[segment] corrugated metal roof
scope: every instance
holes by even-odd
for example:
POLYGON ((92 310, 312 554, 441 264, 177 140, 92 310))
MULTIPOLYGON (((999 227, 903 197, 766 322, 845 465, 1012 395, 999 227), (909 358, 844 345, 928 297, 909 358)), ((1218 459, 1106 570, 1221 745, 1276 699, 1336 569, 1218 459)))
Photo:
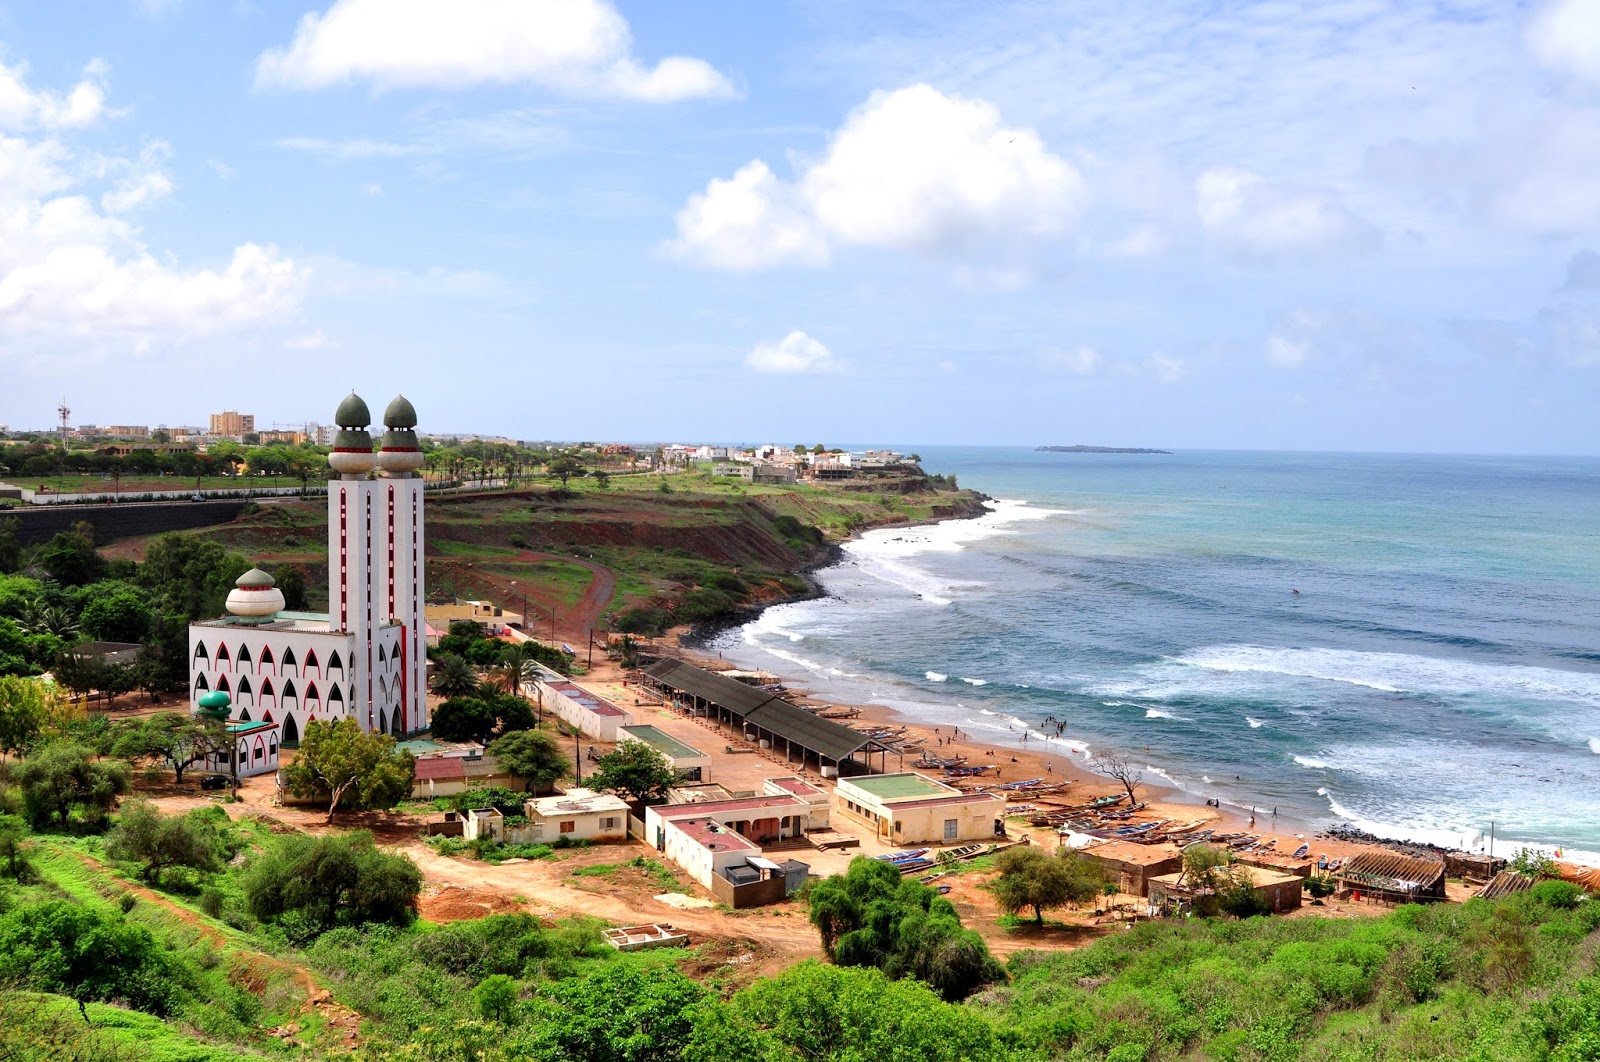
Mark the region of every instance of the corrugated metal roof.
POLYGON ((1476 894, 1479 898, 1494 899, 1530 890, 1535 881, 1515 871, 1507 870, 1498 873, 1476 894))
POLYGON ((1392 891, 1409 892, 1430 889, 1441 881, 1445 874, 1445 866, 1442 860, 1432 860, 1416 858, 1397 853, 1368 851, 1353 857, 1337 875, 1340 879, 1353 884, 1392 891))
POLYGON ((736 715, 745 716, 754 709, 776 698, 770 693, 684 662, 668 658, 659 661, 645 670, 644 674, 670 688, 711 702, 736 715))
POLYGON ((819 717, 778 698, 772 698, 746 715, 745 724, 755 726, 829 759, 842 760, 874 742, 867 735, 837 723, 819 717))

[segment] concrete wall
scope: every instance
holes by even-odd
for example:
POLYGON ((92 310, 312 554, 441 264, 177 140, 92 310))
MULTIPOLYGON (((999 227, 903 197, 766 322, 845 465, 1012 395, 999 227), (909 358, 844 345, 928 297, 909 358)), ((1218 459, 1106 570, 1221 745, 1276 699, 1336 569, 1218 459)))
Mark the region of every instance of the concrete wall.
POLYGON ((786 897, 786 879, 780 875, 737 886, 721 875, 716 875, 711 880, 710 890, 718 900, 736 909, 741 909, 779 902, 786 897))
POLYGON ((235 519, 250 501, 246 500, 157 503, 124 503, 93 505, 60 505, 13 508, 0 513, 0 517, 15 517, 18 521, 18 539, 24 546, 41 543, 80 521, 87 521, 94 525, 97 542, 103 544, 125 538, 222 524, 235 519))

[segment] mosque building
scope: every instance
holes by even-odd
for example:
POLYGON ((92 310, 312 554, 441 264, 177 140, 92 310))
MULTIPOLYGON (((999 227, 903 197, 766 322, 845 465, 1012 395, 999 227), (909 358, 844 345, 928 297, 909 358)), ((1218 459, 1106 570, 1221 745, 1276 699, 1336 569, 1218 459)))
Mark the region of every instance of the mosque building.
MULTIPOLYGON (((285 599, 269 574, 255 567, 240 577, 227 600, 228 616, 189 625, 191 706, 199 712, 206 694, 227 694, 231 724, 258 722, 275 725, 284 745, 297 746, 308 721, 353 718, 364 729, 400 736, 423 730, 429 724, 426 694, 426 631, 424 615, 424 483, 418 473, 424 458, 415 433, 416 411, 405 397, 396 397, 384 412, 385 433, 376 453, 368 429, 371 418, 366 403, 353 392, 339 406, 334 419, 339 428, 328 462, 338 475, 328 483, 328 614, 285 611, 285 599)), ((279 738, 266 736, 274 754, 279 738)))

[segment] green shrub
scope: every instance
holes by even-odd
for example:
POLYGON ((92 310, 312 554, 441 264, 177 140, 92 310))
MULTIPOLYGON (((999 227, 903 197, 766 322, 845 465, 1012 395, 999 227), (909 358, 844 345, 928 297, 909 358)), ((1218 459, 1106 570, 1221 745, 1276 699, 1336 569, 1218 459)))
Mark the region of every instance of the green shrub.
POLYGON ((1581 888, 1574 883, 1562 880, 1547 880, 1535 884, 1530 891, 1531 896, 1539 902, 1547 906, 1559 909, 1571 909, 1577 906, 1583 894, 1581 888))

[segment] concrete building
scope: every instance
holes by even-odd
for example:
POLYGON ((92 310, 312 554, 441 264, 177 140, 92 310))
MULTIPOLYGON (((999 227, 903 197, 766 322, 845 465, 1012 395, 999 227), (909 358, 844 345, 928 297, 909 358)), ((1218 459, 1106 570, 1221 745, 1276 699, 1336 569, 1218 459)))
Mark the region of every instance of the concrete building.
POLYGON ((521 625, 524 619, 519 613, 503 609, 491 602, 476 600, 457 600, 448 604, 433 603, 425 605, 425 616, 427 623, 442 632, 448 632, 449 624, 456 621, 470 621, 482 624, 490 634, 501 634, 513 625, 521 625))
POLYGON ((680 774, 685 781, 694 782, 709 781, 711 757, 664 732, 654 725, 619 725, 616 739, 618 746, 630 741, 644 744, 655 749, 663 755, 680 774))
POLYGON ((793 860, 775 861, 762 856, 763 846, 772 847, 804 836, 810 806, 798 797, 785 795, 741 798, 679 806, 659 806, 646 809, 646 840, 724 903, 739 909, 777 901, 797 890, 809 875, 809 865, 793 860))
POLYGON ((629 809, 627 802, 612 794, 574 787, 559 795, 526 800, 525 806, 526 826, 518 834, 526 838, 516 843, 550 843, 564 838, 570 841, 584 840, 602 842, 626 840, 629 809))
MULTIPOLYGON (((1153 916, 1182 914, 1194 910, 1197 903, 1212 895, 1212 890, 1192 882, 1185 871, 1154 876, 1147 879, 1148 911, 1153 916)), ((1283 913, 1301 907, 1304 879, 1299 876, 1237 863, 1233 869, 1250 881, 1253 889, 1272 913, 1283 913)))
POLYGON ((831 798, 828 792, 799 777, 788 776, 763 780, 763 794, 768 795, 787 795, 803 801, 809 808, 806 819, 806 830, 824 830, 829 828, 831 817, 831 798))
POLYGON ((869 827, 880 840, 893 844, 950 843, 991 839, 1003 834, 1004 795, 965 792, 913 772, 840 778, 834 793, 835 809, 869 827))
POLYGON ((249 433, 255 432, 255 416, 251 414, 242 414, 234 411, 209 414, 209 434, 215 436, 234 437, 249 433))
POLYGON ((335 418, 342 428, 328 462, 341 477, 328 483, 329 613, 284 612, 284 598, 269 574, 255 568, 241 576, 226 601, 230 616, 189 625, 191 703, 197 708, 200 695, 216 689, 231 695, 233 720, 279 722, 283 744, 296 747, 308 721, 354 718, 363 730, 403 735, 427 727, 425 622, 423 609, 424 538, 423 481, 415 476, 423 458, 414 433, 416 414, 409 401, 397 396, 384 413, 388 430, 376 455, 367 428, 370 418, 366 404, 353 393, 340 404, 335 418), (382 479, 365 478, 375 468, 386 474, 382 479))
POLYGON ((236 767, 236 777, 243 778, 276 771, 279 765, 279 737, 277 724, 264 721, 229 723, 225 728, 234 745, 232 757, 226 748, 212 751, 198 765, 204 773, 234 774, 236 767))
POLYGON ((1106 872, 1108 883, 1116 885, 1120 893, 1136 896, 1147 896, 1150 879, 1164 875, 1174 874, 1183 869, 1182 851, 1172 844, 1143 845, 1128 841, 1106 841, 1080 849, 1080 855, 1106 872))
POLYGON ((603 742, 614 743, 618 740, 619 728, 635 723, 633 716, 604 698, 550 671, 548 676, 539 678, 534 684, 533 692, 543 711, 550 712, 588 736, 603 742))

